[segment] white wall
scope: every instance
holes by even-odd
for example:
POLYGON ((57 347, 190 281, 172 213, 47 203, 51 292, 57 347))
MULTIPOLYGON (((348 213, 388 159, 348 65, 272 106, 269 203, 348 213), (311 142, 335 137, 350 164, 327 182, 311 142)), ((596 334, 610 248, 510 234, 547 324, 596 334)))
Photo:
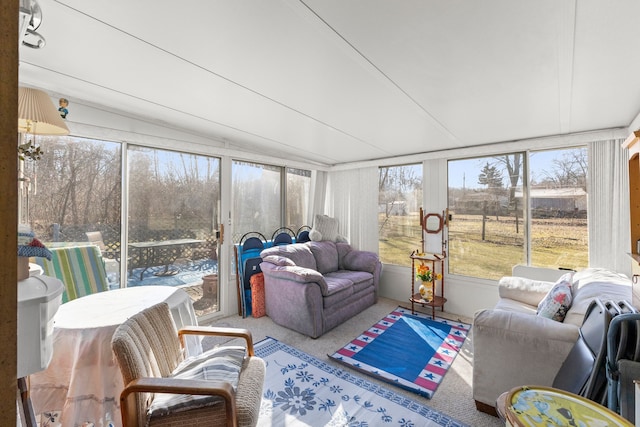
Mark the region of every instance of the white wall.
MULTIPOLYGON (((445 281, 445 298, 448 298, 443 309, 447 312, 471 318, 477 310, 493 307, 498 302, 497 282, 460 276, 446 276, 445 281)), ((409 257, 407 257, 408 267, 388 265, 384 266, 379 290, 380 296, 396 300, 402 303, 404 307, 410 308, 411 304, 409 300, 411 293, 411 273, 409 257)), ((430 313, 431 307, 419 307, 419 311, 430 313)))

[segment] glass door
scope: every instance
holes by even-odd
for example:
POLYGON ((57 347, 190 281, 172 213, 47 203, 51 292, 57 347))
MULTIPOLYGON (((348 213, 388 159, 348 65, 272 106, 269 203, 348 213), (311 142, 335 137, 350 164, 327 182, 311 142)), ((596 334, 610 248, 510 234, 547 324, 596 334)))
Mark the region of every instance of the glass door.
POLYGON ((220 311, 218 277, 219 273, 220 191, 220 159, 187 153, 133 146, 128 147, 128 229, 127 286, 142 286, 155 285, 181 287, 191 296, 198 318, 220 311))

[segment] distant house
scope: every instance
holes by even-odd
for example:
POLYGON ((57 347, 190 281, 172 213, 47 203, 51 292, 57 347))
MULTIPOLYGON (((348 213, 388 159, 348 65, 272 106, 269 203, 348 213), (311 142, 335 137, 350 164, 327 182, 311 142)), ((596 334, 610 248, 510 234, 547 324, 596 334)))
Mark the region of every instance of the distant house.
POLYGON ((403 216, 408 214, 409 210, 405 201, 390 201, 392 202, 383 203, 379 204, 378 213, 385 213, 389 215, 393 215, 397 216, 399 215, 403 216))
MULTIPOLYGON (((531 206, 532 210, 548 210, 569 212, 578 211, 582 211, 587 209, 587 192, 581 188, 534 188, 530 190, 531 206)), ((522 204, 522 190, 518 189, 515 193, 515 198, 522 204)))
POLYGON ((505 191, 498 195, 482 190, 471 190, 456 195, 453 200, 450 200, 450 208, 454 210, 458 214, 481 214, 484 212, 494 214, 498 210, 500 214, 508 210, 508 196, 505 191))

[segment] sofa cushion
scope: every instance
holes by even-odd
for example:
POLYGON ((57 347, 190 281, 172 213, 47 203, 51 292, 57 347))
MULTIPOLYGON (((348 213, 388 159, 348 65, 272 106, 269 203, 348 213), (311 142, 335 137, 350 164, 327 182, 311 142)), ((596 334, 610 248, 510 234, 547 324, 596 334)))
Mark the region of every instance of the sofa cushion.
POLYGON ((325 276, 328 289, 327 295, 323 295, 323 308, 327 308, 339 303, 354 294, 354 290, 353 283, 349 279, 337 277, 325 276))
POLYGON ((324 274, 337 271, 339 268, 338 257, 338 253, 335 242, 323 241, 321 242, 309 242, 308 245, 315 259, 318 271, 322 274, 324 274))
POLYGON ((345 269, 344 262, 345 257, 352 251, 352 246, 348 243, 338 242, 336 243, 336 247, 338 254, 338 264, 339 262, 338 269, 340 270, 345 269))
POLYGON ((265 262, 269 262, 277 266, 296 266, 296 264, 289 258, 283 256, 277 255, 270 255, 261 258, 265 262))
POLYGON ((573 291, 573 302, 564 322, 569 322, 578 326, 582 325, 586 312, 592 300, 598 298, 603 301, 611 300, 617 302, 625 300, 631 302, 632 295, 631 290, 632 286, 631 281, 626 275, 599 268, 588 268, 574 274, 572 287, 573 291))
POLYGON ((370 273, 362 271, 340 270, 335 272, 325 274, 325 278, 337 278, 349 280, 352 284, 353 288, 353 292, 356 293, 363 289, 372 285, 373 283, 373 275, 370 273))
POLYGON ((572 273, 567 273, 560 278, 543 299, 538 306, 537 315, 561 322, 563 321, 571 305, 572 299, 572 273))
POLYGON ((534 280, 522 277, 512 276, 505 276, 500 279, 498 289, 500 298, 514 300, 533 306, 537 306, 548 293, 550 289, 554 286, 553 282, 534 280))
POLYGON ((330 275, 326 275, 325 280, 327 284, 327 294, 323 296, 329 296, 341 291, 345 289, 350 289, 350 295, 352 292, 353 282, 347 278, 335 277, 330 275))
POLYGON ((267 257, 274 255, 288 258, 297 266, 314 270, 318 270, 314 256, 309 247, 306 243, 301 243, 299 244, 295 244, 276 246, 263 250, 260 255, 263 260, 267 257))
POLYGON ((379 263, 380 264, 378 255, 370 251, 352 250, 344 255, 342 262, 343 269, 355 271, 364 271, 374 274, 378 268, 379 263))
POLYGON ((495 309, 514 312, 530 314, 531 315, 536 315, 537 311, 537 306, 535 305, 526 304, 526 303, 512 299, 506 298, 500 298, 496 304, 494 308, 495 309))

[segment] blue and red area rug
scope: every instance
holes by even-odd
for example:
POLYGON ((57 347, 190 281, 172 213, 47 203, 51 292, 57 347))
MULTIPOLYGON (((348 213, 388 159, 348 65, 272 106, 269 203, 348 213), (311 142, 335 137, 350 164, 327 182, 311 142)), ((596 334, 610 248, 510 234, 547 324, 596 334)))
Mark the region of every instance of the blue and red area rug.
POLYGON ((398 307, 366 331, 329 357, 339 362, 350 366, 359 371, 429 398, 431 398, 464 343, 471 326, 464 323, 438 318, 432 320, 430 316, 421 313, 411 314, 411 310, 398 307))

